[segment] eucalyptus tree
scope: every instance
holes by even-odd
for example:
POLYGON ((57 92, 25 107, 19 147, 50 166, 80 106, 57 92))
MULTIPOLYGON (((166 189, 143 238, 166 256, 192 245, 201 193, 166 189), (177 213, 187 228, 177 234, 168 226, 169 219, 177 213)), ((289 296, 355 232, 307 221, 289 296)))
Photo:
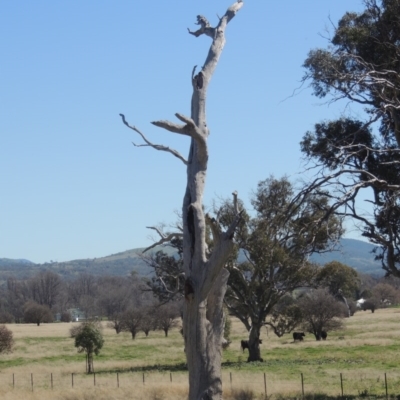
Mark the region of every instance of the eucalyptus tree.
POLYGON ((86 372, 89 374, 95 372, 93 362, 93 354, 98 355, 104 344, 103 336, 101 330, 101 325, 95 322, 86 322, 75 329, 71 331, 71 335, 75 340, 75 346, 78 350, 79 353, 86 353, 86 372))
MULTIPOLYGON (((326 218, 326 212, 329 207, 327 195, 310 193, 306 190, 297 193, 287 178, 276 179, 271 177, 260 182, 251 202, 256 215, 248 219, 246 224, 241 224, 237 236, 238 246, 243 252, 246 261, 238 263, 234 259, 227 267, 230 273, 225 301, 230 313, 238 318, 249 332, 249 361, 261 361, 259 342, 261 328, 267 323, 273 327, 275 333, 280 334, 293 327, 293 323, 283 324, 283 320, 273 315, 274 308, 284 296, 299 288, 314 285, 319 268, 308 260, 313 252, 323 252, 339 239, 342 233, 341 220, 333 216, 326 218), (268 315, 273 317, 266 321, 268 315)), ((290 318, 292 322, 297 310, 293 309, 290 318)), ((224 222, 229 223, 230 218, 226 216, 224 222)))
POLYGON ((336 261, 331 261, 333 262, 326 263, 319 271, 317 278, 318 287, 327 288, 330 294, 345 304, 348 310, 348 316, 350 317, 353 313, 351 309, 349 300, 356 300, 360 285, 360 279, 356 270, 346 265, 336 261))
POLYGON ((306 133, 301 143, 302 152, 318 166, 318 173, 313 183, 314 188, 329 186, 334 199, 332 211, 354 218, 358 223, 364 236, 382 249, 377 256, 387 274, 400 275, 400 91, 400 0, 364 0, 365 9, 360 13, 348 12, 339 20, 326 49, 312 49, 304 63, 305 70, 304 83, 310 83, 315 96, 333 102, 344 99, 346 110, 350 104, 362 106, 365 112, 354 117, 347 115, 335 120, 316 123, 314 130, 306 133), (359 200, 368 198, 371 210, 360 207, 359 200))
POLYGON ((327 288, 334 297, 341 297, 340 293, 346 297, 355 298, 359 289, 360 283, 360 278, 358 273, 355 269, 337 261, 333 261, 325 264, 319 271, 317 279, 317 284, 321 287, 327 288))
POLYGON ((162 303, 179 300, 183 299, 184 295, 185 277, 183 262, 183 245, 182 238, 178 237, 173 237, 167 245, 173 249, 173 254, 168 254, 163 250, 159 250, 156 252, 149 255, 142 255, 143 261, 153 270, 154 274, 146 283, 152 293, 162 303))
MULTIPOLYGON (((186 116, 180 113, 174 114, 183 124, 167 121, 154 121, 154 125, 191 139, 188 159, 172 148, 152 143, 138 128, 129 124, 122 113, 122 121, 141 136, 147 146, 170 153, 179 159, 186 166, 187 178, 182 209, 182 232, 174 235, 183 237, 183 263, 185 275, 185 300, 183 314, 183 330, 189 374, 189 399, 220 399, 222 393, 221 370, 221 345, 223 334, 223 299, 226 289, 229 274, 223 267, 233 248, 233 238, 236 227, 240 219, 240 211, 236 209, 236 216, 231 226, 224 233, 216 223, 213 230, 215 234, 214 241, 215 245, 211 253, 206 243, 206 216, 203 211, 203 198, 209 153, 207 140, 209 135, 206 114, 207 89, 225 44, 225 31, 228 24, 243 6, 243 0, 236 0, 219 19, 218 23, 214 28, 202 14, 197 16, 198 30, 188 32, 195 37, 208 36, 212 42, 207 57, 198 73, 194 67, 192 73, 192 85, 191 116, 186 116)), ((173 237, 162 236, 160 242, 165 242, 173 237)))

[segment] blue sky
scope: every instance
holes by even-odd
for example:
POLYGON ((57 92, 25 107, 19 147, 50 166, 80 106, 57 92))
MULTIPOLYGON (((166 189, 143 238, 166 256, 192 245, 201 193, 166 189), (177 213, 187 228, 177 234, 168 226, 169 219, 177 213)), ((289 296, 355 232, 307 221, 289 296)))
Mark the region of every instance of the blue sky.
MULTIPOLYGON (((183 164, 171 155, 146 148, 135 148, 130 142, 140 143, 139 137, 123 125, 118 115, 122 113, 154 142, 175 148, 187 156, 189 140, 155 127, 149 121, 164 119, 173 120, 176 112, 189 115, 192 67, 204 63, 210 43, 210 38, 189 36, 187 28, 195 29, 196 14, 206 15, 213 26, 234 0, 201 1, 197 0, 83 0, 56 1, 52 0, 2 1, 0 17, 1 50, 0 85, 0 258, 25 258, 37 263, 99 257, 151 244, 150 232, 145 226, 174 222, 181 206, 185 185, 185 169, 183 164)), ((247 203, 258 182, 272 174, 277 177, 287 174, 293 181, 299 178, 303 169, 299 144, 303 134, 319 121, 340 116, 344 105, 322 105, 306 87, 291 96, 300 83, 303 73, 302 64, 311 48, 327 46, 328 29, 347 11, 361 11, 362 0, 288 0, 284 1, 246 0, 244 6, 228 26, 226 46, 209 88, 207 114, 211 134, 209 139, 210 157, 205 197, 206 207, 215 199, 229 197, 233 189, 247 203)), ((357 237, 350 229, 348 236, 357 237)))

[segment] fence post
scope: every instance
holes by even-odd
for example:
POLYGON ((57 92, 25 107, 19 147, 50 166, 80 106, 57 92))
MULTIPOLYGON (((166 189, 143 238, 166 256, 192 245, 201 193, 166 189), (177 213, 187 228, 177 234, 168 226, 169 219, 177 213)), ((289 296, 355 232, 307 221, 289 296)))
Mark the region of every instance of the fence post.
POLYGON ((264 389, 265 399, 267 399, 267 387, 266 378, 266 374, 264 371, 264 389))
POLYGON ((341 389, 341 396, 343 399, 344 395, 343 386, 343 382, 342 373, 340 373, 341 389))
POLYGON ((303 373, 301 373, 301 378, 302 392, 302 397, 304 400, 304 384, 303 373))
POLYGON ((386 396, 386 400, 388 400, 388 392, 387 379, 387 375, 385 372, 385 384, 386 396))
POLYGON ((96 378, 95 373, 93 373, 94 381, 94 386, 96 386, 96 378))
POLYGON ((232 387, 232 374, 230 371, 230 380, 231 392, 233 388, 232 387))
POLYGON ((13 390, 15 387, 15 380, 14 373, 12 374, 13 382, 13 390))
POLYGON ((31 373, 31 383, 32 393, 33 391, 33 373, 31 373))
POLYGON ((74 386, 74 373, 71 373, 71 383, 73 389, 74 386))
POLYGON ((145 385, 145 374, 143 371, 143 385, 145 385))
POLYGON ((117 371, 117 386, 119 389, 119 374, 117 371))
POLYGON ((51 372, 51 388, 53 391, 53 375, 51 372))
POLYGON ((172 384, 172 372, 170 372, 170 381, 172 384))

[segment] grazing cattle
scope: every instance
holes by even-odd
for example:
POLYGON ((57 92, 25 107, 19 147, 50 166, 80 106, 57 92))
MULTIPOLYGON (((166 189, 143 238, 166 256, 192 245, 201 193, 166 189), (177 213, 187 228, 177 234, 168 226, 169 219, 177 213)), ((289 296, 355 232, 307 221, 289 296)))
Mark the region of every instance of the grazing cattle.
POLYGON ((303 341, 303 337, 305 336, 304 332, 293 332, 293 340, 296 341, 303 341))
MULTIPOLYGON (((241 346, 243 353, 245 349, 249 349, 249 341, 247 340, 241 340, 241 346)), ((259 340, 259 344, 262 344, 262 340, 260 338, 259 340)))
POLYGON ((362 303, 361 307, 363 311, 370 310, 373 314, 376 308, 374 303, 370 301, 364 301, 366 302, 362 303))
POLYGON ((325 331, 321 331, 321 335, 320 335, 322 339, 322 340, 326 340, 327 336, 327 332, 325 331))

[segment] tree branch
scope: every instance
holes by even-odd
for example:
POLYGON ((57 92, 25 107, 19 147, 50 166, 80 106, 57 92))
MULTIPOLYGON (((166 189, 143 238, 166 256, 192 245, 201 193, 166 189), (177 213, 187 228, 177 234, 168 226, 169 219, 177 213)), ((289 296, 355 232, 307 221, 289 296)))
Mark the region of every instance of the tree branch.
POLYGON ((180 113, 176 113, 175 116, 183 122, 185 122, 185 125, 180 125, 173 123, 169 121, 155 121, 151 123, 154 125, 160 127, 172 132, 188 136, 195 140, 198 146, 198 156, 204 163, 208 158, 208 153, 206 141, 206 137, 191 118, 187 117, 180 113))
POLYGON ((220 226, 217 220, 209 215, 210 214, 206 214, 205 216, 207 224, 209 225, 212 233, 214 244, 214 245, 218 246, 220 239, 221 231, 220 226))
POLYGON ((173 155, 179 159, 186 165, 188 164, 187 160, 177 151, 166 146, 162 145, 154 144, 148 140, 145 136, 139 129, 134 126, 131 126, 126 120, 124 115, 123 114, 119 114, 121 117, 124 124, 129 128, 133 130, 139 134, 146 143, 147 144, 138 145, 133 142, 131 143, 136 147, 144 147, 148 146, 153 148, 157 150, 167 152, 173 155))
POLYGON ((191 31, 188 27, 188 32, 196 37, 198 37, 204 34, 212 38, 214 37, 215 33, 215 28, 211 27, 209 22, 204 16, 200 15, 198 15, 196 25, 200 25, 202 27, 196 31, 191 31))
POLYGON ((144 253, 153 248, 159 245, 161 245, 165 243, 171 242, 172 239, 176 238, 183 237, 183 234, 178 232, 171 233, 166 235, 161 230, 156 227, 150 227, 149 225, 148 229, 152 229, 156 231, 159 235, 160 237, 159 241, 158 241, 154 243, 150 246, 145 249, 144 249, 142 253, 144 253))
POLYGON ((219 272, 224 266, 228 255, 233 249, 234 245, 233 238, 235 231, 242 218, 243 210, 239 211, 237 204, 237 191, 233 192, 234 200, 236 202, 235 211, 235 216, 226 232, 218 233, 218 229, 215 223, 219 225, 216 221, 211 225, 213 234, 217 235, 216 244, 205 266, 206 273, 203 277, 204 281, 201 290, 201 296, 206 296, 211 286, 219 272), (215 268, 216 266, 220 268, 215 268))

